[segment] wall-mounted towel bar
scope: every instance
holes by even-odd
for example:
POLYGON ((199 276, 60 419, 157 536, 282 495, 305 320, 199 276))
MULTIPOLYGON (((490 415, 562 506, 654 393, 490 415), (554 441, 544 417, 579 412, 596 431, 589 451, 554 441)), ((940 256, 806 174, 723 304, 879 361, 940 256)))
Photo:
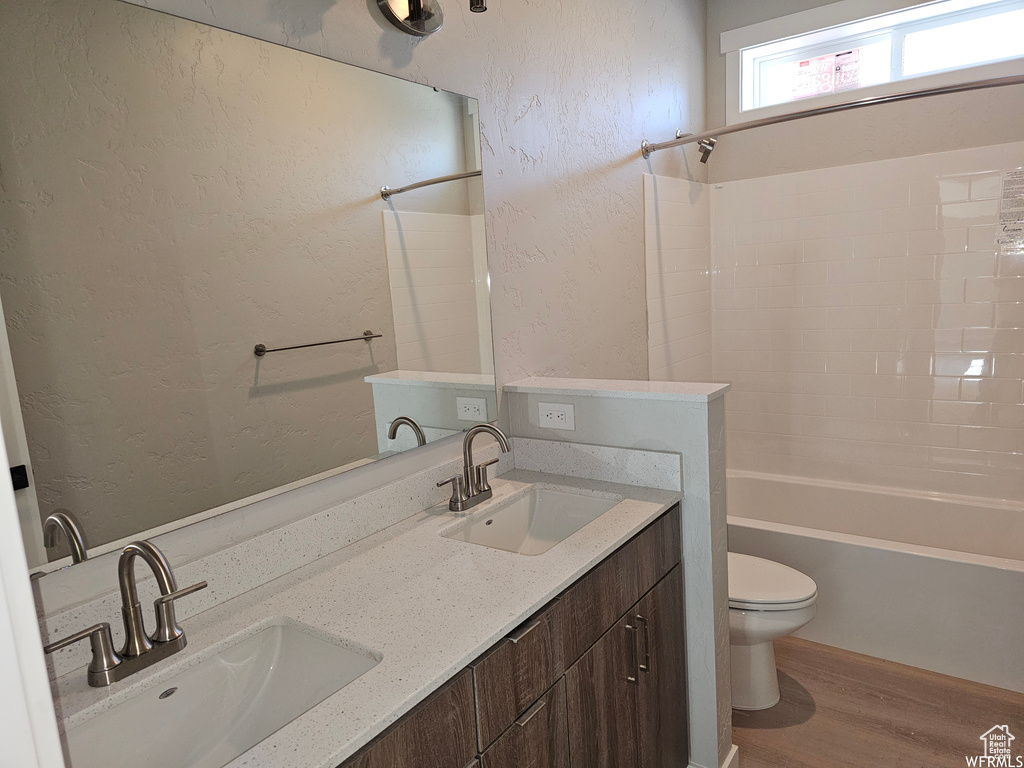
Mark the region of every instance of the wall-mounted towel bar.
POLYGON ((447 182, 482 176, 482 171, 478 170, 435 178, 393 189, 386 186, 382 187, 380 194, 383 199, 387 200, 392 196, 424 187, 447 182))
POLYGON ((269 348, 262 344, 256 344, 254 348, 254 354, 258 357, 263 357, 268 353, 328 345, 358 341, 362 340, 367 341, 378 338, 382 338, 382 334, 376 334, 369 330, 365 330, 362 335, 356 337, 291 346, 274 348, 269 348))

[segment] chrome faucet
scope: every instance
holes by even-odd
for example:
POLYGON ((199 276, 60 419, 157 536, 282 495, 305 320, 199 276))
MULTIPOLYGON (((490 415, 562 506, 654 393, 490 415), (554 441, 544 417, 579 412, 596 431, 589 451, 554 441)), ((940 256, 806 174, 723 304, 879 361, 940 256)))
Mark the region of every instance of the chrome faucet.
POLYGON ((392 440, 396 438, 398 430, 402 425, 407 425, 412 429, 416 437, 418 446, 424 446, 427 441, 423 431, 419 424, 413 418, 405 416, 400 416, 391 422, 388 432, 388 438, 392 440))
POLYGON ((492 497, 493 493, 488 480, 488 467, 498 462, 497 458, 478 465, 473 464, 472 447, 474 438, 481 433, 491 434, 497 441, 502 453, 508 453, 511 449, 508 439, 502 430, 490 424, 483 423, 474 426, 466 431, 463 444, 464 465, 463 472, 437 484, 438 488, 450 483, 452 487, 452 495, 449 502, 449 510, 462 512, 492 497))
POLYGON ((144 540, 127 545, 123 550, 118 565, 118 572, 125 632, 125 642, 119 653, 114 650, 109 623, 104 622, 44 647, 44 652, 51 653, 81 640, 89 639, 92 646, 92 660, 88 668, 88 681, 90 686, 101 687, 123 679, 182 650, 186 645, 186 637, 175 616, 174 601, 208 587, 205 581, 179 590, 171 568, 162 552, 151 542, 144 540), (146 634, 134 571, 135 561, 139 556, 144 559, 153 571, 161 594, 155 601, 156 628, 153 634, 146 634))
POLYGON ((45 548, 53 548, 58 545, 62 534, 69 544, 72 564, 78 564, 88 559, 86 542, 77 519, 68 509, 57 509, 45 519, 43 527, 44 544, 45 548))

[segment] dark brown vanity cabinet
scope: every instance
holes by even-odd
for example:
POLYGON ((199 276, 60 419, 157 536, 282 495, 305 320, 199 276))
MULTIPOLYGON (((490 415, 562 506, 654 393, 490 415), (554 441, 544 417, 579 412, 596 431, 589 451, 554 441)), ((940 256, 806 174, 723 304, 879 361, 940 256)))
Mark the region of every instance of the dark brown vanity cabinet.
POLYGON ((631 617, 641 642, 641 666, 636 685, 639 732, 638 744, 639 764, 645 768, 677 768, 688 763, 685 651, 685 629, 682 567, 678 564, 664 579, 641 600, 631 617))
POLYGON ((676 566, 575 664, 566 673, 571 763, 573 768, 676 768, 688 762, 687 719, 685 700, 685 660, 683 640, 683 584, 680 566, 676 566))
POLYGON ((539 699, 564 674, 565 666, 561 644, 563 616, 559 601, 555 600, 497 644, 470 666, 474 674, 478 724, 478 743, 481 753, 539 699))
POLYGON ((680 561, 680 514, 678 504, 598 565, 345 764, 341 768, 599 768, 677 768, 688 763, 683 582, 680 561))
POLYGON ((565 679, 561 677, 553 687, 514 722, 513 726, 498 738, 481 756, 481 768, 570 768, 565 685, 565 679))
POLYGON ((571 766, 582 768, 632 768, 638 765, 637 745, 639 729, 635 687, 637 670, 636 642, 630 618, 623 618, 602 636, 567 673, 567 706, 569 721, 571 766))
POLYGON ((419 705, 365 748, 343 764, 344 768, 466 768, 477 755, 475 732, 472 674, 469 670, 465 670, 419 705))

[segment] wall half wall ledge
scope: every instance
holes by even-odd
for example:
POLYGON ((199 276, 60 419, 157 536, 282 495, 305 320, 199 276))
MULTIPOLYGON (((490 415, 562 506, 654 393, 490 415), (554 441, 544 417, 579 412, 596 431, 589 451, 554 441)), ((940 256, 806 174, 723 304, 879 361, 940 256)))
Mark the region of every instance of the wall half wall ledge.
POLYGON ((581 396, 691 402, 709 402, 723 396, 730 388, 730 384, 712 383, 587 379, 530 377, 513 382, 502 387, 505 393, 561 395, 566 396, 581 396))
POLYGON ((690 765, 712 768, 730 765, 732 751, 730 658, 728 610, 727 533, 725 494, 725 397, 730 385, 713 383, 530 377, 503 386, 510 433, 519 444, 526 440, 572 443, 581 464, 601 464, 599 457, 605 449, 629 449, 679 457, 683 489, 681 525, 687 621, 685 634, 689 704, 690 765), (539 426, 540 402, 568 404, 574 408, 573 430, 539 426))

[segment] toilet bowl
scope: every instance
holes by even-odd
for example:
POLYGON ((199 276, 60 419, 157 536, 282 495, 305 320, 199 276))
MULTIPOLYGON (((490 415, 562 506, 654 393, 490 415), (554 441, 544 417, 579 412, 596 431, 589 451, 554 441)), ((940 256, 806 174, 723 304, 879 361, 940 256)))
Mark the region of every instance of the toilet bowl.
POLYGON ((773 644, 774 640, 792 633, 809 622, 816 613, 816 584, 810 577, 788 566, 760 558, 730 552, 728 556, 729 576, 729 609, 732 689, 732 705, 734 709, 749 710, 767 709, 778 703, 780 696, 773 644))

